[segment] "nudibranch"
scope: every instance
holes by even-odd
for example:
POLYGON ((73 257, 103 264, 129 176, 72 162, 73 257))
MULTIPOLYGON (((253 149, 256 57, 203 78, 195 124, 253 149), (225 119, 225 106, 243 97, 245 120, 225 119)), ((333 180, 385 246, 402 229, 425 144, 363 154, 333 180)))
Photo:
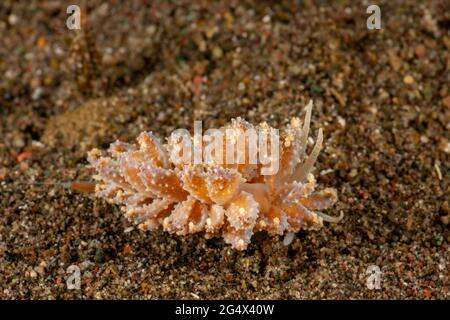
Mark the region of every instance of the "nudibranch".
POLYGON ((255 126, 240 118, 234 119, 227 125, 217 130, 219 139, 219 147, 225 149, 228 143, 242 149, 244 156, 238 161, 228 162, 224 152, 218 153, 216 148, 215 157, 209 157, 207 162, 201 153, 201 161, 194 161, 195 147, 205 147, 213 140, 211 134, 184 139, 179 135, 173 134, 164 143, 151 132, 143 132, 137 138, 137 144, 130 144, 118 141, 113 142, 105 154, 95 148, 88 153, 88 161, 96 172, 94 176, 96 183, 95 192, 97 196, 120 206, 129 220, 138 225, 140 229, 153 231, 161 229, 172 234, 181 235, 203 232, 207 238, 221 237, 235 249, 245 250, 256 232, 265 231, 272 235, 292 234, 303 228, 316 230, 322 227, 323 221, 337 222, 343 217, 332 217, 319 211, 331 207, 337 200, 337 192, 331 188, 315 191, 316 181, 311 172, 321 149, 323 138, 322 129, 318 130, 318 136, 310 154, 306 152, 311 118, 312 102, 307 105, 304 122, 295 117, 279 134, 279 144, 267 139, 266 148, 277 151, 278 171, 264 174, 265 165, 250 160, 250 149, 256 150, 256 158, 262 159, 262 146, 249 139, 248 130, 258 131, 259 136, 269 133, 272 128, 266 122, 255 126))

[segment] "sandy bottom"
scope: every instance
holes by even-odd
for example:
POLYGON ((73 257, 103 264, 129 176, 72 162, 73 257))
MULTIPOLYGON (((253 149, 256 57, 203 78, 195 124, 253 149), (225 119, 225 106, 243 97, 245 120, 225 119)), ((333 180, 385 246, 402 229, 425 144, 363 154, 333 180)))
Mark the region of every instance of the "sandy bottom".
POLYGON ((447 1, 378 1, 382 11, 382 30, 366 29, 366 7, 355 1, 233 1, 177 1, 178 5, 164 1, 88 1, 89 20, 80 33, 65 28, 65 1, 24 1, 2 0, 0 6, 0 215, 0 299, 41 299, 106 298, 158 299, 162 298, 211 299, 224 298, 295 299, 350 298, 449 299, 450 187, 449 183, 450 123, 450 12, 447 1), (86 167, 86 152, 93 147, 103 148, 116 139, 131 141, 142 131, 151 130, 163 137, 176 128, 192 128, 194 119, 203 119, 205 128, 222 125, 238 115, 254 123, 264 120, 276 127, 284 125, 290 117, 303 115, 303 106, 311 99, 315 99, 312 127, 314 137, 321 126, 326 140, 315 171, 320 187, 336 187, 340 200, 327 214, 346 213, 340 224, 326 224, 319 232, 300 231, 290 246, 283 246, 282 238, 256 234, 248 250, 238 253, 218 239, 205 240, 202 234, 183 237, 139 231, 124 218, 118 208, 88 194, 65 189, 63 182, 91 180, 91 172, 86 167), (67 267, 77 265, 81 271, 81 290, 67 290, 67 267), (381 270, 380 290, 368 290, 366 270, 373 264, 381 270))

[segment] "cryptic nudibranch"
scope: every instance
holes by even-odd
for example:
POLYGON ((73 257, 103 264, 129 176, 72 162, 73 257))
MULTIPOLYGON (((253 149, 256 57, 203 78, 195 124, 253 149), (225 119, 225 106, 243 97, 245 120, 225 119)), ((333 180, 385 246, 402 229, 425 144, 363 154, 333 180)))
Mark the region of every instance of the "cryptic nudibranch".
MULTIPOLYGON (((306 152, 311 117, 312 101, 306 106, 306 115, 303 122, 298 118, 293 118, 281 133, 281 142, 277 146, 279 150, 279 169, 274 175, 261 175, 262 168, 260 164, 249 163, 247 156, 241 164, 214 162, 195 164, 191 161, 182 161, 179 153, 184 142, 173 135, 164 143, 151 132, 143 132, 138 136, 136 145, 117 141, 112 144, 105 155, 98 149, 91 150, 88 155, 88 161, 95 170, 96 195, 121 206, 127 218, 145 230, 155 230, 159 229, 179 235, 201 232, 208 238, 220 236, 235 249, 242 250, 246 249, 254 232, 265 231, 272 235, 297 232, 302 228, 317 229, 323 225, 323 221, 336 222, 343 217, 331 217, 318 211, 331 207, 338 200, 335 189, 327 188, 321 191, 315 191, 316 181, 311 171, 321 149, 323 136, 320 128, 316 142, 308 156, 306 152)), ((222 138, 227 139, 226 129, 236 129, 237 135, 245 134, 245 130, 258 128, 265 130, 272 128, 266 123, 255 126, 238 117, 228 125, 219 129, 226 134, 222 138)), ((240 147, 248 149, 250 141, 244 139, 245 143, 240 147)), ((207 137, 203 137, 200 143, 205 143, 207 137)))

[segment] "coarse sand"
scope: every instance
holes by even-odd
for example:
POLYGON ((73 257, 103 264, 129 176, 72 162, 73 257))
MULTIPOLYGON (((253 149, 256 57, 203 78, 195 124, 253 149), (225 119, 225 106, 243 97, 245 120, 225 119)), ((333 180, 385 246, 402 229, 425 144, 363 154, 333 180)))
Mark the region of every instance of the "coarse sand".
POLYGON ((67 6, 78 1, 1 0, 0 7, 0 299, 242 299, 449 299, 450 185, 450 1, 377 1, 381 9, 382 30, 368 30, 366 25, 368 1, 143 1, 88 1, 87 16, 80 31, 66 29, 67 6), (300 231, 289 246, 283 245, 283 238, 257 233, 247 251, 234 251, 220 239, 206 240, 202 234, 180 237, 161 232, 148 233, 137 230, 116 207, 90 195, 65 188, 67 181, 90 181, 92 172, 87 168, 86 153, 92 147, 104 148, 117 139, 131 141, 142 131, 151 130, 163 138, 176 128, 192 129, 194 120, 202 120, 205 128, 219 127, 238 115, 254 123, 265 121, 279 128, 293 116, 302 116, 309 98, 315 101, 312 120, 313 137, 321 126, 324 131, 324 146, 314 171, 320 188, 335 187, 340 201, 326 213, 337 216, 341 210, 346 215, 339 224, 326 224, 320 231, 300 231), (66 284, 68 266, 75 265, 81 269, 81 289, 69 290, 66 284), (381 269, 381 289, 369 290, 367 269, 374 265, 381 269))

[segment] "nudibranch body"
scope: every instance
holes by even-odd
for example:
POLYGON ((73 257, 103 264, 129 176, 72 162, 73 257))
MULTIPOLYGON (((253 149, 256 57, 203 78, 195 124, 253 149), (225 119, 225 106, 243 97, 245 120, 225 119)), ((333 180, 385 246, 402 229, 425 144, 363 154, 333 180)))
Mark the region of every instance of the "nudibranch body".
POLYGON ((307 106, 304 122, 294 117, 280 135, 280 142, 268 139, 272 128, 265 123, 255 126, 240 118, 235 119, 228 125, 217 130, 215 137, 216 146, 213 156, 201 157, 204 161, 194 161, 195 146, 208 150, 207 146, 213 140, 211 134, 185 139, 179 135, 172 135, 164 143, 150 132, 140 133, 136 145, 117 141, 112 144, 104 156, 97 148, 89 152, 88 160, 95 169, 96 195, 122 207, 126 217, 142 229, 151 231, 159 229, 178 235, 203 232, 207 238, 220 236, 235 249, 242 250, 246 249, 254 232, 265 231, 272 235, 297 232, 302 228, 319 229, 324 221, 337 222, 340 218, 331 217, 318 211, 331 207, 337 200, 336 190, 329 188, 315 192, 316 182, 311 171, 320 151, 323 138, 321 129, 310 155, 306 154, 311 115, 312 101, 307 106), (268 156, 267 150, 263 154, 261 141, 265 141, 269 154, 277 154, 278 171, 263 175, 266 165, 252 161, 251 152, 258 160, 268 156), (229 162, 226 154, 229 146, 236 147, 234 157, 239 151, 244 151, 239 161, 229 162), (258 132, 260 140, 250 139, 249 131, 258 132), (219 154, 217 147, 225 149, 219 154))

